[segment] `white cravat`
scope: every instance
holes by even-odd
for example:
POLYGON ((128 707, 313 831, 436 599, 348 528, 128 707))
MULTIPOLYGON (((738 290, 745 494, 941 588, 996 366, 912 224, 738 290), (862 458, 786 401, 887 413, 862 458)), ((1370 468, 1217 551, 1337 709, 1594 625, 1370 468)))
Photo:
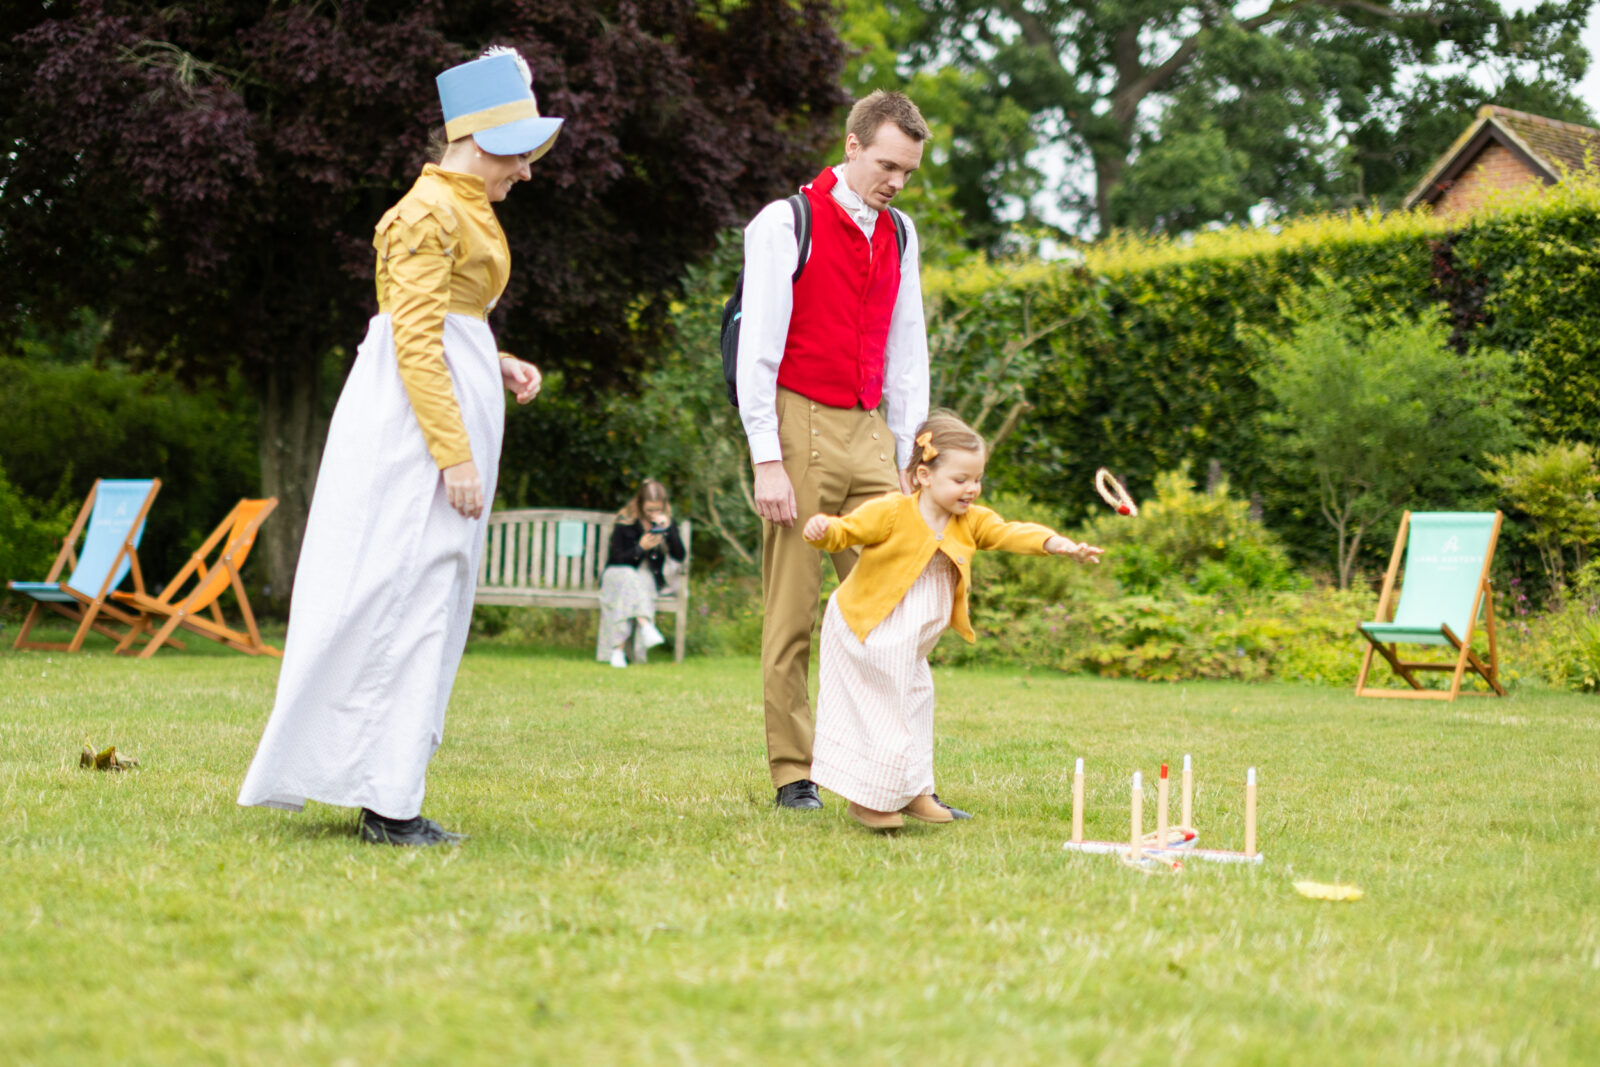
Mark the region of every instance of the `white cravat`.
POLYGON ((845 165, 841 164, 832 169, 837 181, 832 191, 832 196, 846 211, 862 230, 870 242, 873 235, 878 214, 875 210, 871 209, 859 195, 846 184, 845 165))

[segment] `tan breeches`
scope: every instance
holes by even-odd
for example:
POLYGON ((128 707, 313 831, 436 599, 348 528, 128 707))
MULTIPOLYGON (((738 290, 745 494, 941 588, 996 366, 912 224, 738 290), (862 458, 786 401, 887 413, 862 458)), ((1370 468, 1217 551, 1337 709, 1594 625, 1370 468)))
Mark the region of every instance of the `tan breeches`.
MULTIPOLYGON (((808 693, 808 675, 813 633, 818 615, 821 580, 821 554, 805 542, 800 531, 813 514, 843 515, 868 499, 899 489, 894 440, 879 411, 834 408, 813 402, 795 392, 780 387, 776 398, 783 463, 796 495, 797 517, 792 528, 764 521, 762 570, 764 609, 762 659, 766 737, 773 784, 776 788, 810 776, 815 721, 808 693)), ((859 551, 855 547, 830 556, 841 582, 853 567, 859 551)))

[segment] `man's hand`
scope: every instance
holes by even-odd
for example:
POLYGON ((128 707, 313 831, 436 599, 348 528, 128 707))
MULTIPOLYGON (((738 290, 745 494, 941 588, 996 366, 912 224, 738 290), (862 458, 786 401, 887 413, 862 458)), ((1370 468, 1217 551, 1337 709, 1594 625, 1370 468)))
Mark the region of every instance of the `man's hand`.
POLYGON ((465 517, 473 519, 480 517, 483 511, 483 489, 481 480, 473 461, 469 460, 445 468, 441 471, 449 505, 465 517))
POLYGON ((906 495, 912 495, 915 490, 911 474, 903 469, 898 472, 899 483, 902 493, 906 495))
POLYGON ((754 494, 757 514, 763 519, 791 528, 797 516, 797 504, 791 481, 780 460, 754 464, 754 494))
POLYGON ((1047 539, 1044 545, 1045 551, 1050 554, 1070 556, 1082 562, 1100 563, 1099 556, 1106 550, 1102 548, 1072 541, 1059 535, 1055 535, 1047 539))
POLYGON ((527 404, 539 394, 543 377, 534 365, 512 357, 500 358, 500 366, 505 387, 512 392, 517 404, 527 404))
POLYGON ((804 538, 809 541, 816 541, 822 539, 828 530, 832 520, 830 516, 824 515, 819 513, 811 517, 804 526, 802 533, 804 538))

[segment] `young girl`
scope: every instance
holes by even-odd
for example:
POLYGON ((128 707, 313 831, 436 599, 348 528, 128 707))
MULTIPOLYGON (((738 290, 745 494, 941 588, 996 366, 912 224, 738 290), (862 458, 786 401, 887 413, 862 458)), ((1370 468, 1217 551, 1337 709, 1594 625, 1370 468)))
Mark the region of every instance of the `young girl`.
POLYGON ((975 504, 987 458, 984 439, 953 414, 937 412, 918 429, 910 472, 917 489, 910 497, 896 492, 868 501, 844 518, 816 514, 803 527, 806 540, 824 551, 837 552, 851 545, 865 545, 858 563, 830 600, 823 625, 812 780, 849 800, 848 814, 872 830, 902 827, 902 813, 927 822, 951 822, 952 814, 933 797, 933 685, 927 658, 947 626, 974 642, 966 601, 973 553, 982 548, 1036 555, 1055 554, 1095 563, 1103 549, 1073 542, 1038 524, 1006 522, 991 510, 975 504))
POLYGON ((630 638, 633 660, 644 663, 648 649, 665 641, 653 623, 657 593, 667 590, 667 560, 682 563, 687 553, 676 528, 671 523, 671 505, 666 489, 658 482, 648 478, 619 513, 612 531, 606 567, 601 576, 601 617, 595 658, 618 668, 628 667, 630 638))

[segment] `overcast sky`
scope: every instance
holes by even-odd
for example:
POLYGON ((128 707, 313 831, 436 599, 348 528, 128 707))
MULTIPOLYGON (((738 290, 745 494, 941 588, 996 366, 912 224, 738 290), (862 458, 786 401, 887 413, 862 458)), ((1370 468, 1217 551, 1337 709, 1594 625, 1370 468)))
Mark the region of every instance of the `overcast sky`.
MULTIPOLYGON (((1588 22, 1582 40, 1589 53, 1590 63, 1586 77, 1580 86, 1579 93, 1587 103, 1592 114, 1600 121, 1600 3, 1591 6, 1588 22)), ((1535 7, 1540 0, 1503 0, 1505 10, 1515 12, 1535 7)))
POLYGON ((1600 6, 1591 11, 1588 25, 1583 36, 1583 41, 1590 54, 1590 64, 1587 75, 1582 85, 1582 93, 1592 113, 1600 120, 1600 6))

